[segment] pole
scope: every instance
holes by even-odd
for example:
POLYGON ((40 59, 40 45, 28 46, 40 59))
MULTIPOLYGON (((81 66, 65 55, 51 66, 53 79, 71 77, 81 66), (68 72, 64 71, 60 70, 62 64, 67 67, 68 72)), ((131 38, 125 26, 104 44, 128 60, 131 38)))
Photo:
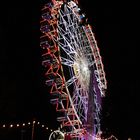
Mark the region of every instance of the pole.
POLYGON ((33 121, 32 129, 32 133, 31 140, 34 140, 34 133, 35 121, 33 121))

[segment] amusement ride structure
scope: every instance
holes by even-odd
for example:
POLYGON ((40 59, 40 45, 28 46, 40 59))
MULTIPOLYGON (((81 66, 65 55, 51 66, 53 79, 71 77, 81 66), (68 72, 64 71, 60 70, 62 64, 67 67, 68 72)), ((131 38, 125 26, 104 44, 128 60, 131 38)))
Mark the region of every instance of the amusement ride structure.
POLYGON ((77 139, 80 140, 99 140, 101 131, 100 124, 101 98, 105 96, 105 91, 107 88, 107 84, 104 70, 99 50, 91 27, 88 23, 85 16, 81 11, 76 0, 52 0, 51 2, 44 5, 41 11, 41 15, 40 28, 41 32, 40 43, 43 53, 42 54, 42 64, 45 68, 46 85, 49 86, 50 90, 51 98, 50 102, 56 106, 56 111, 58 115, 57 121, 59 121, 66 133, 73 140, 77 139))

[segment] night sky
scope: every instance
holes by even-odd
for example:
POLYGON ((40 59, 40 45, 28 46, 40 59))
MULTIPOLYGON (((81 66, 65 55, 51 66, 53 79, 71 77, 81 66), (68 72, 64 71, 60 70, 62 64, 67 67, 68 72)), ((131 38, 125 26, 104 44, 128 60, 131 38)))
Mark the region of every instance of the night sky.
MULTIPOLYGON (((139 97, 140 93, 138 89, 139 87, 138 83, 139 79, 138 68, 139 63, 138 60, 139 52, 138 50, 139 46, 138 18, 139 20, 137 4, 134 1, 125 3, 118 1, 112 1, 112 2, 96 0, 79 0, 80 6, 88 18, 90 23, 93 27, 95 35, 100 51, 104 65, 108 84, 108 89, 106 93, 106 97, 103 100, 102 123, 102 129, 108 133, 112 133, 121 140, 125 140, 129 137, 139 140, 140 138, 140 121, 139 108, 140 104, 139 97)), ((31 120, 35 118, 49 124, 47 125, 53 128, 57 127, 55 109, 49 102, 49 93, 45 85, 44 70, 42 65, 41 67, 41 50, 39 44, 40 30, 39 32, 40 9, 45 0, 40 1, 40 3, 32 0, 30 3, 27 1, 9 2, 0 4, 0 123, 14 121, 31 120)))

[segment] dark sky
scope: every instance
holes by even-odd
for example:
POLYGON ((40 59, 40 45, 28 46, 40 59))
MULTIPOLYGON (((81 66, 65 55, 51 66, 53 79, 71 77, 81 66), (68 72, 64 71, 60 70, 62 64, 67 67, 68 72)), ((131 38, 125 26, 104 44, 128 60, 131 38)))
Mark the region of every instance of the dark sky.
MULTIPOLYGON (((138 46, 139 48, 138 20, 139 20, 137 4, 133 1, 125 3, 118 1, 111 1, 113 2, 94 0, 79 0, 81 7, 86 14, 93 28, 100 50, 105 69, 108 85, 107 95, 103 101, 103 110, 102 121, 103 129, 114 134, 121 140, 125 139, 129 136, 137 140, 140 139, 140 121, 139 108, 140 104, 139 97, 138 73, 139 55, 138 46)), ((49 102, 49 94, 44 83, 43 68, 41 65, 41 50, 39 46, 39 27, 40 7, 45 1, 40 2, 30 1, 23 1, 4 3, 0 5, 0 54, 0 122, 6 121, 29 120, 34 117, 47 122, 49 126, 55 127, 56 120, 55 110, 49 102)))

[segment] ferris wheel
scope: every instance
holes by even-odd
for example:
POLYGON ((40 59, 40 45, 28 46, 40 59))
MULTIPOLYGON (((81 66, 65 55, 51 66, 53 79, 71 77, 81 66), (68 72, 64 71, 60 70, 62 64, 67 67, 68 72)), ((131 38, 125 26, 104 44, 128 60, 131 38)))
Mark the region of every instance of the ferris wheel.
POLYGON ((40 45, 43 51, 42 56, 43 59, 42 64, 45 68, 46 83, 50 88, 51 99, 50 102, 56 106, 56 110, 58 115, 57 119, 61 124, 64 130, 73 138, 86 139, 90 140, 94 137, 96 138, 100 130, 100 119, 101 101, 101 97, 105 96, 105 91, 107 87, 107 84, 101 57, 91 26, 87 23, 85 15, 81 13, 81 10, 78 6, 78 2, 75 0, 52 0, 52 2, 45 4, 42 9, 41 24, 40 31, 41 29, 40 45))

